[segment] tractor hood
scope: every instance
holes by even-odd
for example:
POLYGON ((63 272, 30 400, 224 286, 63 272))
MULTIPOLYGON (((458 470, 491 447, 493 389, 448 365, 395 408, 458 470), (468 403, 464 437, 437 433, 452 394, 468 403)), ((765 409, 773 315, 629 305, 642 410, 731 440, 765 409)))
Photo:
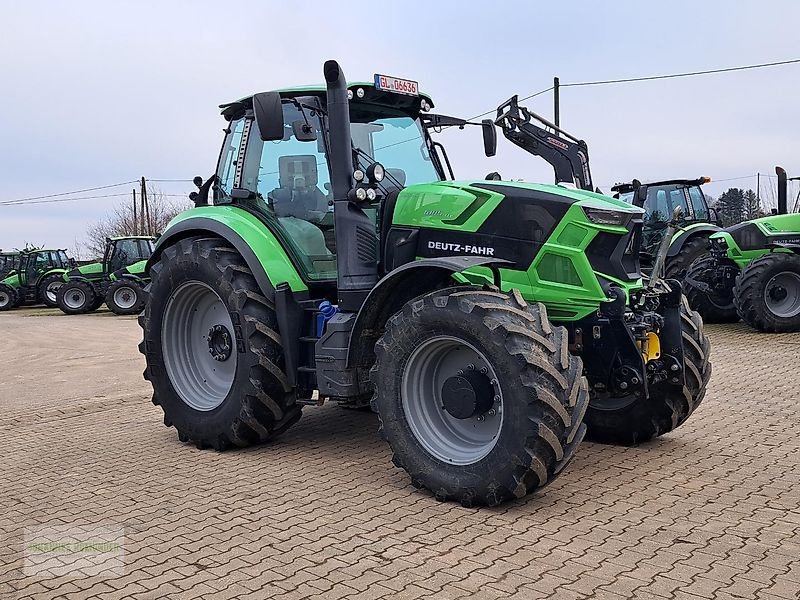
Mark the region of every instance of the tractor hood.
POLYGON ((103 262, 96 262, 80 266, 76 269, 79 274, 84 275, 97 274, 103 272, 103 262))
POLYGON ((773 215, 733 225, 711 236, 711 240, 725 240, 729 254, 735 255, 739 252, 760 251, 769 247, 773 244, 791 243, 796 244, 800 243, 800 214, 790 213, 791 214, 773 215))
POLYGON ((18 274, 15 273, 8 276, 0 282, 1 283, 11 286, 16 288, 20 286, 20 279, 18 274))
POLYGON ((516 201, 541 207, 542 220, 558 222, 572 205, 587 209, 618 214, 622 223, 642 216, 645 211, 626 202, 593 192, 558 185, 482 180, 478 181, 446 181, 413 185, 403 189, 399 194, 393 220, 393 224, 476 231, 491 215, 494 220, 508 221, 507 226, 513 229, 517 220, 516 201), (503 203, 504 198, 510 201, 503 203))

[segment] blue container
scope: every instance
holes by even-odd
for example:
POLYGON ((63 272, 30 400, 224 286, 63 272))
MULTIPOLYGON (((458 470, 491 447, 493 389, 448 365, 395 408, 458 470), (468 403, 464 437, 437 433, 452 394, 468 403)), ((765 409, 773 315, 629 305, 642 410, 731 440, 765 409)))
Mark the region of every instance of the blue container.
POLYGON ((333 317, 338 311, 338 307, 332 304, 329 301, 325 300, 318 305, 318 312, 316 316, 316 337, 321 337, 324 331, 325 323, 333 317))

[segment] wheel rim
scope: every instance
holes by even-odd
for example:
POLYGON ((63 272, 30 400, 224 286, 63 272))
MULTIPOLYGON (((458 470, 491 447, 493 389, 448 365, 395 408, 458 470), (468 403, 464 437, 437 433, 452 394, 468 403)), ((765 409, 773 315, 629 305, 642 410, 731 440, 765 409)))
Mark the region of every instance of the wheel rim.
POLYGON ((181 284, 171 295, 164 313, 162 329, 162 349, 165 367, 173 387, 184 403, 197 411, 210 411, 221 405, 231 388, 235 378, 237 363, 233 324, 226 307, 219 295, 209 286, 197 280, 181 284), (225 348, 225 335, 222 330, 227 332, 227 352, 225 348))
POLYGON ((65 306, 71 309, 76 310, 81 309, 86 302, 86 295, 84 291, 76 287, 67 290, 63 297, 65 306))
POLYGON ((450 336, 436 336, 426 340, 412 352, 403 370, 401 386, 401 395, 403 410, 410 429, 417 440, 431 455, 443 462, 456 465, 474 464, 488 455, 495 446, 503 425, 503 397, 494 368, 482 352, 463 340, 450 336), (454 416, 455 409, 448 404, 452 393, 451 382, 473 377, 477 383, 474 388, 492 394, 469 416, 454 416))
POLYGON ((0 308, 6 307, 10 302, 11 298, 9 294, 3 291, 0 291, 0 308))
POLYGON ((136 304, 137 298, 136 290, 128 286, 123 286, 114 291, 113 298, 114 303, 121 309, 130 309, 136 304))
POLYGON ((47 297, 52 303, 56 303, 57 293, 59 289, 63 283, 55 281, 47 285, 45 293, 47 297))
POLYGON ((783 272, 777 274, 770 279, 767 284, 764 291, 764 298, 766 306, 771 313, 780 318, 791 318, 800 314, 800 275, 793 272, 783 272))

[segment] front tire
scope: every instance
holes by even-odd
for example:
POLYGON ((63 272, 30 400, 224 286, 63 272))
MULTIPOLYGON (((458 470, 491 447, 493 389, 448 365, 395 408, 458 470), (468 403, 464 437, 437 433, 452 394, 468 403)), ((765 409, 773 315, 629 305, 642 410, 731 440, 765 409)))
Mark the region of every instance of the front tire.
POLYGON ((48 307, 53 308, 57 306, 57 296, 58 290, 64 285, 63 275, 58 273, 45 276, 39 284, 38 289, 39 300, 48 307))
POLYGON ((223 240, 214 238, 189 238, 167 247, 152 268, 149 302, 139 319, 145 337, 139 348, 146 358, 145 378, 153 385, 153 403, 163 409, 165 425, 176 427, 180 441, 193 442, 199 448, 212 447, 220 451, 233 446, 242 447, 266 441, 283 432, 301 417, 301 409, 283 371, 283 357, 274 305, 262 292, 243 258, 223 240))
POLYGON ((712 369, 709 359, 711 347, 703 328, 703 322, 699 314, 691 310, 684 296, 681 306, 681 321, 685 371, 685 384, 681 388, 660 386, 651 388, 649 397, 633 394, 622 397, 602 399, 593 395, 585 419, 588 428, 587 439, 601 443, 624 445, 634 445, 642 443, 674 430, 686 421, 703 400, 712 369))
POLYGON ((581 421, 588 403, 588 387, 582 375, 582 360, 569 354, 566 329, 550 326, 544 305, 528 306, 520 296, 467 288, 453 288, 437 291, 411 301, 388 321, 384 334, 377 344, 373 380, 376 392, 373 402, 384 434, 394 452, 393 463, 407 471, 414 486, 429 489, 438 500, 456 500, 466 506, 495 505, 512 498, 520 498, 553 480, 572 458, 586 431, 581 421))
POLYGON ((96 300, 96 296, 93 286, 84 281, 71 281, 62 285, 59 289, 57 295, 57 306, 66 314, 71 315, 84 314, 93 310, 92 306, 96 300))
POLYGON ((733 299, 733 290, 728 288, 721 288, 717 285, 716 276, 719 259, 712 256, 705 256, 693 262, 688 271, 682 285, 691 308, 699 313, 704 321, 708 323, 726 323, 735 322, 739 319, 733 299))
POLYGON ((106 303, 110 310, 118 315, 133 315, 141 313, 145 306, 146 302, 146 293, 141 285, 136 281, 129 279, 122 279, 111 284, 108 289, 106 296, 106 303))
POLYGON ((16 307, 17 303, 17 291, 11 286, 0 283, 0 311, 7 311, 16 307))
POLYGON ((734 292, 734 301, 739 317, 750 326, 758 331, 774 333, 779 332, 794 332, 800 330, 800 256, 786 253, 770 253, 752 261, 737 277, 734 292))

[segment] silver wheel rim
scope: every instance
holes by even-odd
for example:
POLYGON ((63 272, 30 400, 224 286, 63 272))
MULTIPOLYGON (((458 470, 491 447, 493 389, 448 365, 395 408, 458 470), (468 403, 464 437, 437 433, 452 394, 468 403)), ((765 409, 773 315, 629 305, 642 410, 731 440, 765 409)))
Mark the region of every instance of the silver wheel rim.
POLYGON ((113 302, 121 309, 131 309, 136 304, 137 298, 137 294, 135 290, 128 286, 121 286, 113 293, 113 302))
POLYGON ((777 274, 770 279, 767 284, 764 291, 764 298, 766 306, 771 313, 780 318, 791 318, 800 314, 800 275, 793 272, 783 272, 777 274))
POLYGON ((471 465, 485 458, 495 446, 503 425, 503 407, 502 394, 495 371, 485 355, 466 341, 450 336, 436 336, 426 340, 412 352, 403 370, 401 385, 402 407, 409 426, 417 441, 433 456, 443 462, 456 465, 471 465), (441 390, 446 380, 457 375, 471 367, 482 373, 491 381, 495 396, 492 409, 481 415, 460 419, 453 416, 444 409, 441 390))
POLYGON ((0 291, 0 307, 4 307, 8 305, 9 304, 11 299, 9 295, 5 292, 4 291, 0 291))
POLYGON ((162 324, 162 349, 165 368, 173 387, 183 402, 197 411, 210 411, 220 406, 227 396, 235 379, 237 358, 235 338, 231 337, 233 344, 230 355, 226 360, 214 360, 209 349, 209 332, 216 326, 222 326, 233 336, 235 335, 232 321, 225 305, 218 294, 209 286, 202 282, 192 281, 183 284, 173 291, 167 303, 162 324))
POLYGON ((63 283, 55 281, 47 285, 46 290, 46 295, 49 300, 53 303, 55 303, 57 298, 57 293, 59 289, 63 283))
POLYGON ((67 290, 63 296, 64 304, 69 308, 75 310, 80 309, 86 304, 86 295, 84 291, 76 287, 67 290))

